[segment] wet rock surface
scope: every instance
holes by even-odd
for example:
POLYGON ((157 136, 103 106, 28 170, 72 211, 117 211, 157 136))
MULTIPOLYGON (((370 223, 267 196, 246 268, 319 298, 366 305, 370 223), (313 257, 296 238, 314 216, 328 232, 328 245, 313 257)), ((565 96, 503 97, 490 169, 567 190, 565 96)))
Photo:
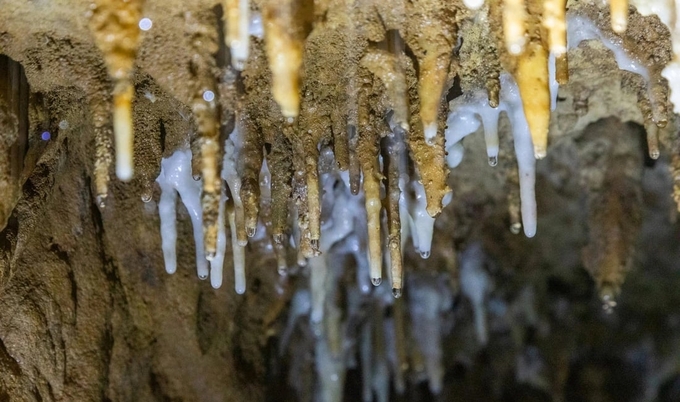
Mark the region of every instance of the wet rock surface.
MULTIPOLYGON (((464 138, 465 157, 447 178, 454 197, 436 221, 431 255, 424 261, 408 242, 404 247, 404 287, 401 299, 393 299, 389 283, 365 289, 358 277, 359 261, 330 252, 323 343, 304 303, 312 268, 297 266, 293 250, 283 255, 288 269, 279 272, 275 244, 267 238, 250 242, 246 249, 247 293, 236 295, 230 258, 225 260, 225 286, 217 290, 196 278, 191 224, 187 211, 178 203, 177 273, 168 276, 164 269, 157 205, 161 193, 154 182, 162 158, 191 143, 197 130, 191 110, 198 85, 211 76, 220 92, 222 134, 232 131, 234 110, 246 110, 272 164, 291 176, 272 177, 273 185, 290 194, 293 174, 305 176, 311 169, 296 156, 317 152, 316 145, 347 141, 348 125, 358 124, 362 107, 377 121, 392 107, 411 116, 410 125, 419 136, 415 147, 425 147, 418 117, 418 59, 427 53, 404 17, 382 4, 351 9, 342 1, 325 1, 304 9, 298 35, 307 35, 303 69, 300 129, 288 128, 272 95, 264 42, 253 37, 246 69, 239 74, 216 56, 220 18, 213 2, 147 1, 143 14, 155 23, 142 37, 134 74, 135 178, 126 184, 111 176, 104 208, 99 205, 95 156, 113 150, 95 139, 110 137, 111 81, 87 25, 88 2, 20 3, 0 0, 0 73, 30 90, 0 88, 0 187, 7 223, 0 235, 0 400, 237 400, 310 400, 322 398, 411 400, 588 401, 678 401, 680 337, 680 236, 669 165, 676 149, 674 117, 659 132, 662 150, 656 162, 647 156, 645 127, 651 111, 640 105, 641 77, 619 70, 611 52, 594 40, 569 51, 569 83, 561 87, 551 119, 547 158, 537 162, 538 234, 531 240, 510 231, 517 178, 510 126, 504 116, 500 122, 500 153, 497 167, 488 165, 483 135, 476 133, 464 138), (384 70, 404 73, 390 84, 361 66, 362 57, 400 46, 407 50, 384 70), (475 320, 479 305, 461 289, 463 265, 484 278, 485 339, 475 320), (330 385, 314 356, 341 356, 336 386, 330 385), (616 308, 603 310, 600 284, 617 283, 616 308), (392 99, 407 86, 408 113, 392 99), (17 197, 5 197, 5 188, 17 188, 17 197), (394 31, 409 26, 399 37, 394 31)), ((438 25, 461 24, 465 62, 452 63, 445 79, 447 87, 494 90, 494 76, 508 57, 487 34, 468 24, 469 13, 454 1, 457 14, 438 17, 438 25)), ((670 57, 667 33, 655 18, 632 14, 624 44, 649 63, 666 63, 670 57)), ((273 225, 285 226, 288 197, 272 193, 273 225)), ((433 1, 413 5, 421 20, 444 3, 433 1)), ((419 162, 436 180, 445 178, 444 165, 419 162)), ((335 148, 339 165, 352 170, 348 149, 335 148)), ((608 20, 586 5, 580 10, 604 27, 608 20)), ((437 124, 443 125, 445 108, 441 106, 437 124)), ((500 25, 500 17, 491 13, 492 26, 500 25)))

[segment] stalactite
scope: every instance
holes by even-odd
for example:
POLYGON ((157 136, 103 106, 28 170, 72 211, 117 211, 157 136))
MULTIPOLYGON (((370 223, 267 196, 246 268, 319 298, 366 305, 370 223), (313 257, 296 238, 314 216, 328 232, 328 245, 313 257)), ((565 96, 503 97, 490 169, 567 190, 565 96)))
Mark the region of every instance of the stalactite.
POLYGON ((120 180, 130 180, 133 175, 133 137, 132 102, 134 93, 133 80, 133 67, 139 43, 140 31, 138 26, 144 1, 140 0, 121 1, 111 0, 97 0, 90 19, 90 28, 94 35, 96 44, 103 53, 109 74, 114 79, 113 100, 113 120, 116 154, 116 174, 120 180))
POLYGON ((200 156, 199 163, 203 189, 201 196, 201 202, 203 210, 203 227, 205 252, 207 257, 210 261, 216 255, 219 228, 218 217, 222 181, 220 176, 224 151, 220 140, 220 114, 216 80, 212 72, 217 63, 214 55, 218 52, 217 23, 214 13, 205 13, 205 19, 201 20, 201 15, 186 13, 185 18, 185 29, 191 40, 191 45, 195 53, 192 57, 191 64, 196 76, 191 89, 191 97, 188 101, 196 124, 200 156), (213 25, 206 25, 204 21, 209 21, 213 25))
POLYGON ((241 197, 241 188, 242 184, 241 177, 238 173, 238 164, 240 151, 243 147, 243 142, 241 130, 238 124, 225 142, 224 151, 224 162, 227 166, 224 169, 225 174, 223 178, 228 186, 229 192, 228 196, 233 200, 234 215, 234 221, 235 227, 231 230, 235 231, 237 241, 240 246, 247 246, 248 240, 245 224, 245 214, 243 201, 241 197))
POLYGON ((387 242, 390 256, 392 287, 393 296, 397 298, 402 295, 403 273, 401 226, 400 207, 401 192, 400 183, 402 173, 402 161, 405 157, 405 152, 403 138, 399 129, 398 131, 392 134, 392 138, 388 137, 383 140, 382 155, 387 186, 387 195, 386 199, 387 207, 388 238, 387 242))
POLYGON ((548 30, 548 46, 551 53, 557 57, 559 57, 567 52, 566 13, 566 0, 549 0, 544 2, 544 8, 542 22, 543 27, 548 30))
POLYGON ((568 56, 566 52, 561 55, 555 56, 555 72, 556 80, 559 85, 565 85, 568 83, 569 79, 568 60, 568 56))
MULTIPOLYGON (((443 390, 442 314, 450 310, 453 296, 445 278, 404 272, 410 258, 407 247, 436 262, 455 260, 455 246, 468 245, 460 257, 461 294, 472 303, 479 344, 487 344, 486 303, 492 284, 481 243, 456 237, 446 258, 432 251, 436 217, 457 194, 447 185, 448 171, 464 163, 465 137, 483 129, 488 165, 498 166, 492 174, 505 181, 505 196, 495 197, 491 204, 506 204, 511 233, 537 234, 536 160, 547 156, 551 110, 564 110, 589 96, 580 94, 577 82, 557 97, 559 86, 569 83, 568 50, 574 55, 572 74, 578 81, 582 53, 610 56, 595 45, 576 49, 582 41, 598 40, 613 55, 619 68, 638 75, 623 74, 623 97, 637 92, 641 122, 636 109, 624 118, 645 124, 648 154, 656 160, 670 141, 659 143, 659 128, 667 125, 668 78, 676 110, 680 107, 680 27, 674 2, 630 0, 642 15, 655 13, 670 30, 672 42, 657 22, 643 21, 624 0, 600 3, 573 1, 559 0, 466 0, 453 2, 417 0, 367 6, 353 1, 223 0, 224 38, 218 20, 219 6, 204 11, 201 4, 171 9, 185 21, 182 29, 164 29, 140 49, 140 72, 133 74, 140 37, 143 0, 95 0, 88 25, 114 85, 96 74, 88 77, 86 96, 94 123, 94 188, 100 208, 108 198, 113 133, 117 176, 128 181, 135 171, 134 189, 151 210, 155 178, 161 193, 158 203, 163 257, 168 274, 177 270, 177 200, 182 202, 192 222, 197 275, 217 288, 222 284, 224 259, 228 249, 232 252, 236 293, 246 292, 246 247, 275 255, 281 282, 294 283, 287 275, 310 279, 297 281, 289 324, 308 314, 314 353, 314 369, 320 381, 316 396, 340 401, 350 360, 360 358, 364 399, 387 400, 391 383, 398 392, 404 392, 407 367, 427 377, 432 393, 443 390), (142 91, 154 79, 178 102, 169 109, 191 123, 166 151, 161 125, 167 115, 143 114, 155 97, 142 91), (144 67, 164 60, 156 47, 171 30, 174 44, 190 55, 180 58, 176 70, 144 67), (501 148, 502 135, 511 136, 515 149, 501 148), (391 280, 391 289, 381 285, 384 264, 391 280), (297 248, 297 268, 291 258, 289 271, 288 248, 297 248), (407 341, 407 307, 413 328, 407 341), (265 41, 257 20, 261 10, 265 41), (671 41, 676 58, 669 62, 671 41)), ((609 311, 630 267, 641 219, 640 177, 624 170, 643 161, 622 158, 619 147, 606 156, 602 182, 588 188, 589 243, 583 252, 583 264, 592 276, 609 311)), ((0 164, 0 227, 4 226, 19 196, 22 183, 16 178, 23 162, 23 137, 33 135, 21 126, 24 97, 7 88, 5 57, 0 55, 0 164)), ((597 117, 594 106, 586 117, 569 114, 576 122, 553 122, 553 136, 580 131, 588 118, 597 117)), ((674 183, 673 196, 680 209, 680 157, 673 151, 670 167, 674 183)), ((480 226, 476 210, 464 217, 463 229, 475 234, 480 226)), ((71 85, 80 91, 85 87, 60 73, 59 87, 71 85)), ((454 204, 458 211, 474 204, 461 196, 454 204)), ((74 59, 59 62, 72 68, 83 54, 74 50, 74 59)), ((14 39, 0 34, 1 51, 14 39)), ((34 70, 39 58, 32 54, 25 60, 34 70)), ((456 261, 436 270, 452 274, 456 261)), ((281 344, 291 343, 292 330, 286 329, 281 344)))
POLYGON ((268 161, 272 177, 272 209, 271 213, 272 225, 272 234, 274 239, 277 244, 282 244, 288 232, 288 214, 290 206, 289 201, 292 191, 291 183, 292 177, 292 156, 289 142, 282 134, 278 133, 272 146, 272 150, 268 157, 268 161))
POLYGON ((349 138, 349 174, 350 186, 352 194, 356 195, 359 193, 361 180, 361 165, 359 159, 358 145, 360 136, 355 125, 348 126, 349 138))
POLYGON ((510 222, 510 231, 514 234, 520 234, 522 227, 520 208, 520 198, 519 183, 518 170, 513 167, 508 169, 507 182, 506 186, 507 192, 508 213, 510 222))
POLYGON ((368 248, 371 280, 376 287, 382 280, 382 273, 381 216, 382 204, 380 190, 382 175, 378 162, 380 134, 374 118, 370 116, 369 111, 362 109, 359 115, 359 125, 360 135, 358 149, 362 175, 368 226, 368 248))
POLYGON ((272 74, 272 96, 280 106, 283 116, 287 118, 293 118, 298 115, 300 106, 300 96, 299 89, 300 75, 303 59, 303 50, 305 33, 300 25, 300 21, 296 19, 296 13, 301 4, 296 0, 266 0, 263 5, 263 22, 265 29, 266 52, 272 74))
POLYGON ((517 69, 514 75, 521 95, 524 111, 531 134, 535 155, 537 159, 545 157, 547 150, 547 143, 550 113, 550 96, 548 84, 548 55, 543 45, 532 41, 527 45, 525 52, 518 56, 517 69))
POLYGON ((311 246, 315 253, 318 252, 319 242, 321 235, 321 198, 319 176, 319 161, 320 157, 319 150, 325 140, 330 138, 332 134, 329 129, 331 122, 327 117, 321 113, 320 108, 309 104, 310 99, 306 98, 303 104, 304 110, 300 116, 296 140, 303 145, 299 149, 299 167, 304 173, 305 179, 309 237, 311 246))
MULTIPOLYGON (((154 182, 160 171, 163 144, 162 143, 161 123, 154 117, 152 113, 139 113, 144 110, 150 110, 153 102, 145 96, 136 96, 134 103, 134 111, 133 115, 135 122, 136 131, 139 135, 135 135, 134 142, 135 180, 141 184, 141 188, 140 197, 143 202, 150 202, 153 196, 154 182)), ((138 94, 148 90, 142 86, 137 92, 138 94)))
POLYGON ((225 42, 231 51, 231 56, 232 66, 238 70, 243 70, 249 55, 249 35, 250 9, 249 0, 224 0, 223 4, 224 16, 224 20, 226 24, 226 29, 225 42))
POLYGON ((408 99, 406 83, 406 79, 400 65, 399 59, 399 55, 391 54, 383 50, 373 49, 369 49, 361 61, 361 65, 381 80, 386 89, 391 108, 394 112, 393 117, 394 121, 404 130, 409 130, 409 120, 408 99))
POLYGON ((254 237, 257 228, 260 203, 260 173, 263 161, 263 140, 260 131, 250 123, 250 117, 244 114, 240 119, 239 126, 243 128, 243 147, 240 153, 238 172, 240 172, 241 181, 240 198, 242 199, 245 219, 244 223, 247 236, 254 237))
POLYGON ((509 54, 518 55, 523 52, 526 41, 525 35, 526 33, 526 10, 524 0, 503 0, 502 4, 503 10, 502 14, 503 22, 503 29, 505 41, 505 45, 509 54))
POLYGON ((110 119, 109 118, 109 103, 104 101, 100 95, 97 94, 92 96, 91 106, 95 143, 94 179, 95 185, 96 201, 99 208, 104 208, 106 204, 106 200, 108 196, 108 190, 110 175, 110 168, 113 161, 113 145, 111 139, 110 119))
POLYGON ((233 197, 227 203, 226 212, 231 234, 231 241, 234 264, 235 290, 237 294, 243 294, 246 290, 245 267, 245 246, 240 244, 238 237, 237 228, 236 211, 234 206, 233 197))
POLYGON ((628 0, 610 0, 611 27, 614 32, 621 33, 625 32, 627 26, 628 14, 628 0))
POLYGON ((208 97, 209 101, 205 97, 206 92, 215 93, 210 88, 215 89, 206 82, 207 89, 201 89, 197 91, 192 105, 192 111, 197 122, 200 145, 200 155, 201 175, 203 183, 203 192, 201 198, 204 216, 203 220, 205 248, 207 257, 211 260, 216 251, 218 227, 218 206, 221 195, 221 181, 220 177, 222 148, 219 142, 219 132, 215 98, 208 97))
POLYGON ((456 42, 455 9, 444 7, 433 7, 431 2, 424 1, 417 1, 412 4, 414 18, 424 26, 428 27, 417 34, 408 35, 407 40, 419 61, 418 93, 420 101, 420 121, 426 143, 431 146, 435 145, 435 137, 441 137, 438 127, 438 118, 443 94, 451 59, 451 54, 456 42))
MULTIPOLYGON (((318 252, 314 250, 311 240, 311 236, 309 228, 309 220, 307 196, 306 177, 303 163, 296 164, 294 160, 293 189, 293 198, 297 212, 297 226, 299 230, 299 236, 297 245, 298 249, 298 262, 305 264, 304 259, 314 257, 318 252), (295 165, 303 165, 298 167, 295 165)), ((299 160, 299 157, 295 159, 299 160)))

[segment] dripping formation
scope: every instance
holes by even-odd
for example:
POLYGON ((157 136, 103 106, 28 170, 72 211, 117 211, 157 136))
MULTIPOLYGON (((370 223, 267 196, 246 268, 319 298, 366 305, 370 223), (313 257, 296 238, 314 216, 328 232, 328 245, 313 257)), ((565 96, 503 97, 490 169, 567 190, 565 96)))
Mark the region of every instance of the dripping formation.
MULTIPOLYGON (((393 7, 378 5, 370 13, 349 2, 259 1, 225 0, 217 10, 182 12, 190 56, 153 78, 161 86, 141 89, 134 69, 155 63, 153 46, 145 45, 162 26, 156 22, 142 33, 141 19, 159 12, 153 2, 99 0, 90 10, 88 28, 103 56, 108 85, 90 92, 94 135, 94 186, 99 208, 109 208, 109 170, 114 159, 119 180, 144 180, 142 200, 158 207, 165 269, 171 274, 177 271, 178 261, 178 200, 191 220, 197 276, 220 288, 226 259, 231 253, 235 291, 245 293, 248 249, 256 242, 266 243, 276 256, 277 268, 282 277, 300 271, 308 274, 309 288, 295 290, 287 330, 305 316, 314 330, 315 364, 326 400, 337 400, 342 393, 343 358, 357 351, 343 349, 342 328, 360 315, 357 305, 369 301, 372 321, 354 341, 359 345, 365 379, 364 399, 390 392, 386 372, 393 373, 397 390, 403 389, 403 368, 407 361, 421 362, 433 393, 441 391, 443 379, 440 316, 451 309, 451 291, 438 280, 409 279, 406 260, 411 249, 425 259, 432 255, 436 218, 457 196, 457 187, 450 186, 449 171, 464 163, 466 137, 482 131, 489 165, 507 169, 506 187, 510 232, 540 237, 536 190, 537 162, 548 155, 555 134, 551 115, 559 106, 558 92, 570 82, 569 56, 589 40, 606 49, 637 91, 639 122, 644 125, 650 158, 657 159, 662 149, 673 150, 674 198, 680 204, 678 140, 659 133, 673 121, 668 96, 678 112, 680 35, 671 9, 654 8, 652 2, 612 0, 604 10, 588 1, 577 2, 521 0, 445 2, 412 1, 393 7), (651 57, 632 50, 631 42, 641 36, 628 13, 657 14, 671 36, 642 37, 646 42, 667 40, 670 51, 651 57), (176 121, 162 121, 149 137, 134 110, 139 102, 154 104, 165 90, 178 100, 176 121), (336 285, 343 275, 354 275, 359 292, 348 297, 348 318, 336 304, 341 292, 336 285), (423 348, 406 357, 404 320, 425 330, 413 334, 423 348), (181 132, 181 140, 166 144, 163 131, 181 132), (366 351, 374 344, 389 345, 371 360, 366 351), (312 56, 328 51, 329 66, 315 63, 312 56), (504 137, 510 134, 513 149, 504 149, 504 137), (394 307, 392 318, 380 313, 394 307), (346 264, 355 267, 349 274, 343 271, 346 264), (625 36, 634 28, 637 38, 625 36), (323 36, 318 27, 329 28, 323 36)), ((634 235, 639 228, 640 197, 628 177, 612 173, 591 187, 597 192, 589 202, 590 241, 583 251, 583 265, 595 281, 606 310, 611 311, 631 263, 634 235)), ((491 280, 484 268, 484 248, 472 240, 457 260, 461 293, 472 304, 477 342, 483 346, 488 340, 485 308, 491 280)), ((0 186, 5 189, 0 218, 8 219, 22 181, 15 168, 0 164, 0 186)), ((23 112, 0 103, 0 111, 11 117, 14 137, 21 139, 23 112)), ((0 72, 16 82, 18 64, 2 60, 0 72)), ((0 99, 14 99, 16 86, 4 85, 0 99)), ((0 149, 6 155, 20 154, 13 141, 0 149)), ((605 160, 604 173, 629 161, 605 160)), ((289 336, 283 335, 280 348, 287 348, 289 336)))
MULTIPOLYGON (((348 113, 326 115, 310 103, 314 97, 306 88, 305 80, 321 85, 313 74, 328 74, 315 66, 305 69, 304 53, 318 48, 307 6, 299 2, 262 2, 260 11, 252 11, 248 1, 228 1, 223 4, 224 42, 230 49, 232 75, 243 70, 247 93, 252 76, 248 74, 251 34, 264 40, 264 51, 271 75, 271 92, 256 90, 273 99, 279 111, 267 117, 267 130, 258 123, 233 84, 221 92, 208 72, 216 62, 206 55, 196 61, 197 83, 190 104, 197 127, 189 149, 165 158, 158 182, 162 187, 165 228, 174 210, 172 191, 193 193, 180 198, 191 212, 194 231, 199 277, 208 278, 206 260, 221 265, 225 251, 226 224, 230 224, 238 292, 244 291, 244 248, 257 231, 265 234, 279 251, 281 269, 288 242, 298 250, 298 263, 302 265, 330 250, 335 241, 326 241, 340 217, 323 219, 325 209, 334 209, 320 165, 334 166, 348 193, 340 198, 357 208, 343 212, 350 215, 365 210, 367 225, 343 225, 343 239, 350 231, 361 231, 372 284, 380 285, 386 267, 395 298, 402 293, 404 251, 408 237, 423 259, 430 255, 435 218, 454 196, 446 182, 447 172, 462 162, 464 150, 462 140, 483 126, 489 164, 495 167, 499 156, 498 120, 503 111, 510 119, 517 163, 519 192, 511 191, 511 231, 522 227, 527 238, 537 234, 537 210, 534 185, 536 160, 546 156, 551 112, 556 106, 559 86, 568 84, 568 50, 577 48, 582 41, 597 40, 613 53, 619 68, 641 76, 643 83, 639 102, 647 130, 651 158, 659 157, 657 128, 667 125, 665 91, 659 86, 661 65, 646 64, 628 50, 620 35, 625 33, 628 9, 626 2, 611 1, 611 29, 593 17, 593 8, 583 7, 567 12, 564 0, 540 2, 510 1, 466 4, 467 8, 456 7, 403 9, 401 17, 411 12, 432 26, 419 36, 401 35, 398 28, 366 36, 363 48, 346 50, 344 56, 356 61, 347 79, 348 113), (472 68, 465 56, 473 51, 465 41, 457 45, 463 35, 478 35, 497 59, 489 65, 482 86, 474 82, 461 82, 463 94, 450 101, 448 117, 441 101, 460 69, 472 68), (259 215, 261 194, 272 194, 271 223, 263 221, 259 215), (232 116, 236 129, 224 139, 219 121, 225 115, 232 116), (265 188, 259 184, 262 167, 268 165, 270 156, 275 169, 265 188), (190 172, 197 184, 173 176, 190 172), (490 29, 499 17, 502 21, 500 32, 490 29), (293 156, 293 165, 282 164, 284 155, 293 156), (468 24, 474 20, 482 25, 481 32, 468 24), (410 76, 417 62, 418 77, 410 76), (200 197, 200 208, 190 200, 200 197), (351 103, 374 105, 355 108, 351 103), (265 144, 274 150, 265 152, 265 144)), ((122 85, 128 85, 135 45, 119 51, 121 38, 135 24, 117 26, 116 34, 96 41, 107 57, 107 68, 114 81, 114 111, 120 110, 116 100, 122 85)), ((163 232, 167 272, 174 272, 174 233, 163 232)), ((107 10, 106 3, 94 9, 92 28, 98 38, 111 28, 97 10, 107 10)), ((196 43, 215 43, 214 34, 204 28, 195 30, 196 43)), ((213 266, 210 275, 213 286, 221 286, 221 266, 213 266)), ((126 18, 139 17, 140 3, 131 10, 115 10, 126 18)), ((125 161, 125 147, 116 139, 116 159, 125 161)), ((347 29, 352 21, 332 21, 347 29)), ((114 112, 114 135, 118 139, 116 119, 114 112)))

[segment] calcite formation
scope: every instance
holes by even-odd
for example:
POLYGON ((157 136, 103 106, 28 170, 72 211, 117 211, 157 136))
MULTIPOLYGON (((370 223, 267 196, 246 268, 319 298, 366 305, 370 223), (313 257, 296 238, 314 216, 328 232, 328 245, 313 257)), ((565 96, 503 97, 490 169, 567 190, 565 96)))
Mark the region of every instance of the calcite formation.
MULTIPOLYGON (((256 243, 275 255, 281 275, 307 266, 310 290, 298 290, 293 299, 293 317, 308 315, 316 337, 315 367, 322 378, 321 400, 339 400, 342 390, 337 384, 346 367, 342 316, 334 301, 344 265, 354 266, 361 295, 377 285, 371 300, 375 312, 393 305, 408 282, 403 255, 412 247, 423 259, 431 256, 436 219, 458 194, 448 180, 449 172, 463 162, 465 137, 483 130, 488 162, 506 175, 509 230, 540 237, 535 185, 537 161, 549 155, 554 138, 570 129, 551 119, 576 67, 569 63, 587 41, 597 41, 627 75, 625 83, 636 96, 638 108, 627 115, 646 128, 647 153, 655 160, 664 149, 673 152, 674 200, 680 200, 680 142, 672 128, 680 103, 678 3, 670 1, 612 1, 518 0, 463 1, 417 0, 406 2, 269 0, 183 1, 100 0, 71 2, 78 18, 50 11, 33 2, 0 1, 0 186, 0 227, 5 228, 33 166, 30 152, 40 152, 35 134, 85 129, 70 126, 67 117, 49 125, 41 123, 37 94, 71 86, 82 91, 90 107, 93 152, 89 156, 98 208, 103 211, 115 205, 109 194, 112 161, 118 179, 138 183, 140 202, 158 206, 165 268, 172 275, 177 267, 177 220, 177 194, 192 220, 197 276, 220 288, 225 256, 232 252, 236 293, 246 292, 248 262, 245 248, 256 243), (42 48, 21 37, 34 22, 47 32, 42 48), (505 151, 498 133, 506 115, 515 149, 505 151), (142 110, 159 110, 146 116, 142 110)), ((606 309, 610 310, 629 269, 641 220, 639 182, 616 167, 640 164, 640 160, 619 155, 615 151, 601 166, 604 176, 587 182, 594 195, 588 202, 590 238, 583 252, 583 264, 596 283, 606 309)), ((414 324, 423 326, 422 357, 432 393, 443 389, 438 317, 450 308, 450 290, 435 283, 415 283, 410 309, 414 324)), ((483 270, 484 252, 475 242, 462 255, 460 283, 475 312, 477 338, 482 345, 488 343, 485 302, 490 280, 483 270)), ((397 385, 405 356, 384 350, 366 363, 364 398, 388 393, 387 371, 392 370, 397 385)), ((362 350, 400 337, 398 316, 387 321, 378 313, 372 327, 359 337, 362 350)), ((587 107, 598 108, 572 88, 574 110, 584 110, 573 126, 589 124, 587 107)))

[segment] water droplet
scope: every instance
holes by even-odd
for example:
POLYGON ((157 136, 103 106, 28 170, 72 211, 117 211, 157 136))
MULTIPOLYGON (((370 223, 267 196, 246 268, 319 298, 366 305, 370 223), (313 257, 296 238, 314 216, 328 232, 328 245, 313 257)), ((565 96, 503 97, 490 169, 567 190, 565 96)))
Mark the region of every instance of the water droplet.
POLYGON ((614 299, 617 292, 613 284, 606 283, 601 286, 600 293, 600 298, 603 304, 603 310, 608 313, 610 313, 614 310, 612 309, 617 306, 617 302, 614 299))
POLYGON ((420 253, 419 253, 422 259, 428 259, 430 257, 431 253, 428 249, 427 251, 420 251, 420 253))
POLYGON ((43 141, 47 141, 51 139, 51 133, 47 131, 45 131, 41 134, 41 138, 43 141))
POLYGON ((196 175, 192 175, 193 180, 195 181, 199 181, 201 178, 200 174, 194 174, 196 175))
POLYGON ((104 208, 106 204, 105 203, 106 195, 97 195, 96 198, 96 202, 99 208, 102 209, 104 208))
POLYGON ((138 26, 142 31, 146 31, 150 30, 153 24, 151 19, 147 18, 142 18, 139 22, 138 26))
POLYGON ((199 274, 198 277, 201 280, 206 280, 208 277, 208 275, 203 275, 199 274))
POLYGON ((521 231, 522 226, 521 223, 517 222, 511 224, 510 229, 511 233, 515 234, 519 234, 521 231))
POLYGON ((67 120, 64 120, 60 121, 59 125, 58 125, 61 130, 65 130, 69 128, 70 125, 69 124, 67 120))
POLYGON ((215 98, 215 95, 213 91, 207 90, 205 91, 204 91, 202 96, 204 101, 208 102, 212 102, 215 98))
POLYGON ((402 289, 394 288, 392 289, 392 293, 394 297, 395 298, 400 298, 402 295, 402 289))
POLYGON ((216 256, 216 252, 214 251, 209 251, 207 252, 206 253, 206 258, 208 261, 212 261, 215 257, 216 256))
POLYGON ((372 278, 371 281, 374 286, 379 286, 382 282, 382 278, 378 277, 376 278, 372 278))
POLYGON ((256 227, 246 227, 246 233, 248 237, 253 237, 255 235, 256 231, 256 227))
POLYGON ((152 195, 151 193, 143 192, 141 195, 141 200, 145 203, 147 203, 151 201, 152 199, 152 195))
POLYGON ((488 158, 488 162, 490 166, 495 167, 497 165, 498 161, 498 160, 497 156, 492 156, 488 158))
POLYGON ((659 158, 660 154, 659 150, 657 149, 655 150, 650 150, 649 154, 650 158, 655 160, 659 158))
POLYGON ((246 239, 244 240, 238 240, 237 242, 239 246, 243 247, 247 246, 248 242, 248 240, 246 239))
POLYGON ((288 270, 287 266, 279 266, 277 269, 278 274, 281 276, 285 276, 288 274, 288 270))

